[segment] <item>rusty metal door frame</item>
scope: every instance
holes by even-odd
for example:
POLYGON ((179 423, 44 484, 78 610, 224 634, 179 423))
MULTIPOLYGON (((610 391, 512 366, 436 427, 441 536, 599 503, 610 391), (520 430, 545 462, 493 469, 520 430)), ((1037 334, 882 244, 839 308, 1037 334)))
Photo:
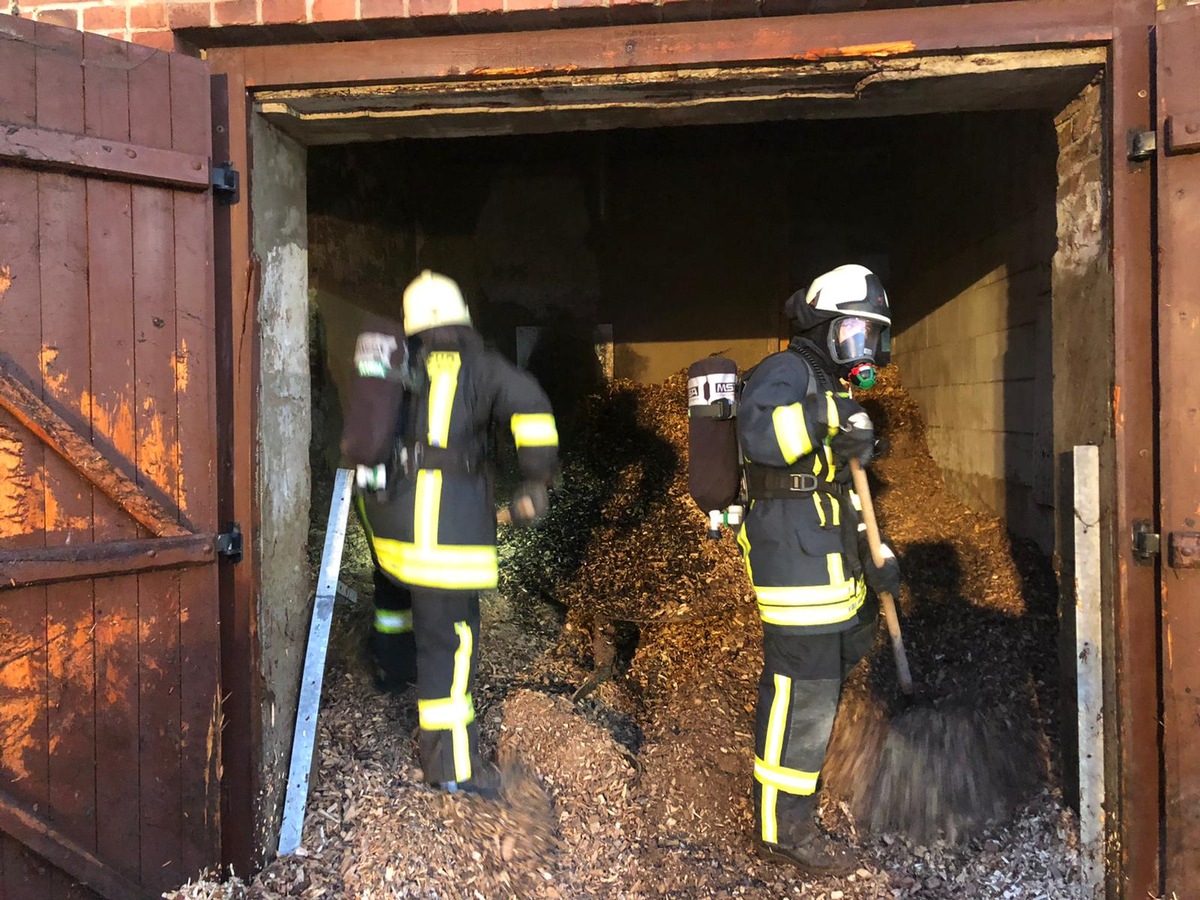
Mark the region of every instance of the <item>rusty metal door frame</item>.
MULTIPOLYGON (((1146 662, 1157 658, 1156 582, 1153 571, 1133 564, 1132 539, 1122 523, 1153 516, 1155 473, 1150 221, 1152 208, 1150 165, 1127 160, 1125 135, 1152 127, 1149 38, 1155 17, 1154 0, 1066 0, 1054 4, 1023 0, 1005 3, 538 32, 376 40, 352 43, 209 49, 207 59, 221 77, 220 100, 228 109, 227 156, 241 172, 250 172, 249 126, 255 90, 436 80, 503 73, 615 72, 696 65, 750 65, 771 61, 861 57, 887 53, 934 54, 976 49, 1105 46, 1109 49, 1106 104, 1112 203, 1110 214, 1115 291, 1116 361, 1113 402, 1116 436, 1117 573, 1113 587, 1117 642, 1115 773, 1110 796, 1118 798, 1112 887, 1124 897, 1144 897, 1160 888, 1160 768, 1156 723, 1158 668, 1146 662)), ((229 259, 227 294, 235 343, 232 386, 230 514, 246 527, 252 549, 257 528, 255 468, 257 341, 251 210, 243 203, 232 209, 220 242, 229 259)), ((253 635, 258 572, 252 551, 238 572, 226 616, 238 631, 228 648, 242 647, 225 671, 236 670, 245 705, 226 710, 230 723, 251 726, 251 707, 260 693, 253 635)), ((244 746, 229 741, 224 771, 249 773, 257 741, 251 736, 244 746)), ((256 855, 250 834, 235 839, 226 831, 227 859, 244 868, 256 855)), ((253 791, 238 791, 226 809, 226 820, 254 822, 253 791)))

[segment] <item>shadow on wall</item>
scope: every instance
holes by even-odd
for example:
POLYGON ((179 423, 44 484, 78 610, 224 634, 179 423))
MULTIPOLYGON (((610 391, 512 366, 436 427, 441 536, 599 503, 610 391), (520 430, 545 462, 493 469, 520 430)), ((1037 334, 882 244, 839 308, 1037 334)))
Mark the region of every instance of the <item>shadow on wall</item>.
POLYGON ((585 399, 599 392, 605 384, 604 374, 595 349, 593 330, 583 320, 567 317, 543 327, 527 361, 526 368, 538 381, 549 397, 556 420, 561 448, 566 452, 574 448, 577 442, 579 419, 585 399))
POLYGON ((1048 554, 1054 550, 1054 448, 1051 261, 1057 247, 1055 204, 1057 143, 1052 122, 1046 114, 1009 113, 978 117, 929 117, 916 122, 905 167, 911 171, 911 195, 900 204, 913 212, 903 232, 910 242, 896 256, 895 300, 898 357, 907 385, 928 420, 930 451, 956 492, 975 507, 1001 516, 1013 531, 1034 540, 1048 554), (963 191, 942 191, 944 164, 927 159, 915 149, 931 140, 952 150, 951 156, 962 161, 963 191))

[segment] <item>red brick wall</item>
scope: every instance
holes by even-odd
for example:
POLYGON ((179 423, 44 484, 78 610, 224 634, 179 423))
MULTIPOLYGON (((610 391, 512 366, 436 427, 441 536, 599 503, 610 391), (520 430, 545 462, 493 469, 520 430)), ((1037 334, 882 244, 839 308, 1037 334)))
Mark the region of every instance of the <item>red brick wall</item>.
MULTIPOLYGON (((626 24, 681 19, 741 17, 792 11, 788 5, 820 3, 824 0, 0 0, 0 11, 166 49, 180 49, 173 33, 233 25, 240 34, 229 43, 268 43, 272 40, 247 38, 248 26, 274 26, 276 39, 334 40, 410 34, 594 24, 626 24)), ((861 5, 862 0, 848 0, 850 6, 861 5)))

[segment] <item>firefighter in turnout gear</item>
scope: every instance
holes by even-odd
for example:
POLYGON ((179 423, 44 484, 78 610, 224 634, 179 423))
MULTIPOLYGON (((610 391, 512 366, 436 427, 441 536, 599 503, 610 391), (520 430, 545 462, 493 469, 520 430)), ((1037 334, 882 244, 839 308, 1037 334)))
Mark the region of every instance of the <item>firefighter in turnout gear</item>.
POLYGON ((899 592, 899 567, 889 549, 885 568, 875 569, 865 545, 857 497, 850 487, 849 459, 869 462, 876 442, 868 414, 850 395, 845 382, 864 388, 874 385, 876 365, 885 363, 890 315, 886 294, 877 277, 862 266, 842 266, 816 279, 806 292, 792 295, 785 308, 794 334, 787 349, 766 358, 744 377, 737 420, 738 442, 745 461, 746 492, 750 503, 738 538, 763 622, 764 667, 760 679, 756 723, 754 793, 759 852, 770 860, 791 863, 813 876, 848 872, 857 865, 850 853, 819 830, 814 816, 822 767, 844 679, 872 645, 878 616, 877 591, 899 592))
POLYGON ((457 285, 450 279, 426 270, 409 285, 404 294, 405 376, 391 380, 402 385, 399 401, 380 402, 380 411, 395 405, 385 428, 348 414, 343 450, 358 467, 365 519, 376 563, 390 582, 400 587, 410 609, 380 610, 389 625, 402 630, 411 622, 416 648, 420 760, 425 781, 453 792, 461 789, 494 794, 496 770, 480 760, 472 690, 478 654, 480 613, 479 592, 497 585, 496 517, 488 458, 489 439, 493 425, 511 428, 523 480, 514 493, 510 509, 513 523, 529 523, 545 513, 549 500, 548 489, 558 471, 557 431, 548 398, 533 378, 484 346, 457 285), (353 447, 355 435, 373 431, 376 442, 353 447))

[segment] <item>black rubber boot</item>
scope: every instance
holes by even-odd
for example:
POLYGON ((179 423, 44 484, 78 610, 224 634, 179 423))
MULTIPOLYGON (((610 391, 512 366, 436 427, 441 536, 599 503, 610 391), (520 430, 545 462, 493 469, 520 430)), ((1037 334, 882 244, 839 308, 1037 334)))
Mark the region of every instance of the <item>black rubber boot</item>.
POLYGON ((786 834, 780 834, 780 843, 769 843, 759 839, 756 844, 759 855, 770 862, 790 864, 806 874, 814 877, 843 875, 854 871, 859 863, 847 849, 819 830, 815 822, 810 820, 788 829, 786 834))
POLYGON ((472 777, 466 781, 440 783, 439 787, 449 793, 468 793, 490 800, 496 800, 500 798, 501 792, 501 777, 498 768, 493 764, 485 762, 477 758, 472 763, 472 777))
POLYGON ((415 684, 417 675, 415 642, 411 632, 399 634, 388 634, 372 631, 369 635, 367 643, 367 656, 371 663, 376 689, 387 692, 402 692, 415 684))

